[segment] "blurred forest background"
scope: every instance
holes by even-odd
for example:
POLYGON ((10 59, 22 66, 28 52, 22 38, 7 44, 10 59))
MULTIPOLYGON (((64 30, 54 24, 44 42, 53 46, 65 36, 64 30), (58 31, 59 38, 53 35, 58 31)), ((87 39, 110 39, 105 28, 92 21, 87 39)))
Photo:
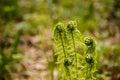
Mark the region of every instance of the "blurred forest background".
POLYGON ((95 38, 97 43, 96 50, 97 54, 99 54, 99 71, 98 71, 100 80, 120 80, 120 0, 0 0, 0 80, 57 80, 57 73, 55 65, 56 60, 53 55, 54 53, 53 36, 52 32, 53 34, 54 25, 59 22, 67 22, 71 20, 73 20, 77 21, 78 25, 78 29, 80 30, 83 35, 89 35, 95 38))

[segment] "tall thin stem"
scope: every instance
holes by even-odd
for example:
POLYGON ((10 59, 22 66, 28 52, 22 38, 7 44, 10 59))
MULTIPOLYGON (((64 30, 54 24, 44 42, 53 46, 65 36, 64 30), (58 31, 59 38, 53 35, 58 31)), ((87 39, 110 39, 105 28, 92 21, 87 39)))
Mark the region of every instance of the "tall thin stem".
POLYGON ((69 80, 71 80, 70 72, 68 67, 66 66, 65 65, 66 71, 67 76, 68 74, 69 80))
MULTIPOLYGON (((63 41, 62 35, 63 34, 59 33, 62 45, 63 49, 64 57, 64 63, 65 61, 66 55, 65 51, 65 47, 63 41)), ((69 80, 71 80, 69 69, 66 65, 65 67, 66 71, 67 76, 68 74, 69 80)))
POLYGON ((62 35, 63 34, 59 33, 62 45, 63 49, 64 56, 66 57, 65 49, 63 41, 62 35))
POLYGON ((76 76, 77 74, 77 54, 75 48, 75 43, 73 31, 71 31, 71 32, 73 43, 74 48, 75 56, 76 68, 76 76))

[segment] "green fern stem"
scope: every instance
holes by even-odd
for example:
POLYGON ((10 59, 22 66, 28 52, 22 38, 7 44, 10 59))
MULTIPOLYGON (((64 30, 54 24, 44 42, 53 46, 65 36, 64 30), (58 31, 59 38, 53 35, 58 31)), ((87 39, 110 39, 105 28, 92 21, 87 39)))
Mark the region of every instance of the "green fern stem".
MULTIPOLYGON (((66 58, 65 48, 64 45, 62 35, 63 34, 59 33, 62 45, 63 49, 64 57, 66 58)), ((64 60, 65 60, 65 59, 64 58, 64 60)))
POLYGON ((67 76, 69 77, 69 80, 71 80, 70 72, 68 67, 66 65, 65 67, 67 76))
MULTIPOLYGON (((63 48, 64 58, 65 56, 64 61, 65 61, 66 56, 65 49, 62 36, 61 33, 59 33, 62 45, 63 48)), ((69 68, 66 66, 65 65, 66 73, 68 76, 70 80, 71 80, 70 75, 69 68)))
POLYGON ((73 39, 73 44, 74 48, 75 56, 76 68, 76 77, 78 75, 77 72, 77 55, 75 47, 75 43, 73 31, 71 31, 72 41, 73 39))
MULTIPOLYGON (((62 35, 63 34, 59 33, 62 45, 63 49, 64 57, 64 63, 65 61, 66 56, 65 47, 63 41, 62 35)), ((69 69, 66 65, 65 67, 67 76, 69 77, 69 80, 71 80, 69 69)))

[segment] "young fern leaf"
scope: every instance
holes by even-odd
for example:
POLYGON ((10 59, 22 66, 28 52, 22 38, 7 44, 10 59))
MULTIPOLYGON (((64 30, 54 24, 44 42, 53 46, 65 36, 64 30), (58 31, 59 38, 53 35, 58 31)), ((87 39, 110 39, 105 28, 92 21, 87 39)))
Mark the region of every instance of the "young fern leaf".
POLYGON ((76 50, 76 46, 82 42, 81 34, 80 33, 78 29, 77 31, 77 23, 74 21, 70 21, 67 25, 67 36, 68 42, 69 46, 68 44, 68 49, 69 55, 74 56, 75 66, 75 70, 76 76, 77 78, 78 72, 78 60, 76 59, 78 59, 76 50))
POLYGON ((66 49, 66 45, 65 41, 66 37, 64 26, 64 24, 60 23, 58 23, 55 27, 54 33, 54 37, 57 49, 56 50, 56 55, 62 55, 63 58, 63 56, 66 57, 66 52, 67 54, 66 49))
POLYGON ((68 54, 67 49, 67 40, 66 33, 64 27, 65 26, 61 23, 58 23, 55 27, 54 33, 54 37, 57 47, 56 55, 58 55, 58 63, 60 67, 59 71, 60 69, 60 73, 61 71, 63 74, 63 69, 61 69, 62 67, 65 68, 65 73, 67 73, 62 75, 62 79, 64 80, 64 77, 66 79, 68 78, 64 75, 67 75, 69 79, 70 80, 71 80, 70 75, 69 69, 68 66, 72 63, 68 61, 70 60, 67 59, 67 52, 68 54))
POLYGON ((85 79, 90 79, 91 80, 95 79, 93 75, 96 71, 96 67, 97 61, 96 62, 97 58, 96 60, 97 56, 95 53, 95 43, 93 39, 88 37, 86 37, 84 41, 85 45, 86 43, 87 48, 86 55, 85 53, 85 58, 87 65, 86 64, 87 71, 90 73, 87 73, 85 77, 87 78, 85 79))
POLYGON ((92 38, 86 37, 84 41, 84 42, 88 48, 86 53, 94 53, 95 51, 95 43, 92 38))

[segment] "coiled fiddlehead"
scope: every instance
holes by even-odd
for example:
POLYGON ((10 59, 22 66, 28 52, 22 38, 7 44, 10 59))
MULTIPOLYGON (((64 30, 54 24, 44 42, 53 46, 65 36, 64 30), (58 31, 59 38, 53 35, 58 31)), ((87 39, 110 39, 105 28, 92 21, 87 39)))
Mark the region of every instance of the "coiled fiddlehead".
POLYGON ((86 74, 86 79, 88 79, 93 80, 94 78, 93 74, 96 72, 96 65, 95 67, 96 63, 96 59, 95 48, 95 43, 93 39, 89 37, 86 37, 84 41, 85 45, 87 46, 87 50, 85 56, 85 60, 87 64, 86 68, 86 72, 87 70, 88 74, 86 74))

